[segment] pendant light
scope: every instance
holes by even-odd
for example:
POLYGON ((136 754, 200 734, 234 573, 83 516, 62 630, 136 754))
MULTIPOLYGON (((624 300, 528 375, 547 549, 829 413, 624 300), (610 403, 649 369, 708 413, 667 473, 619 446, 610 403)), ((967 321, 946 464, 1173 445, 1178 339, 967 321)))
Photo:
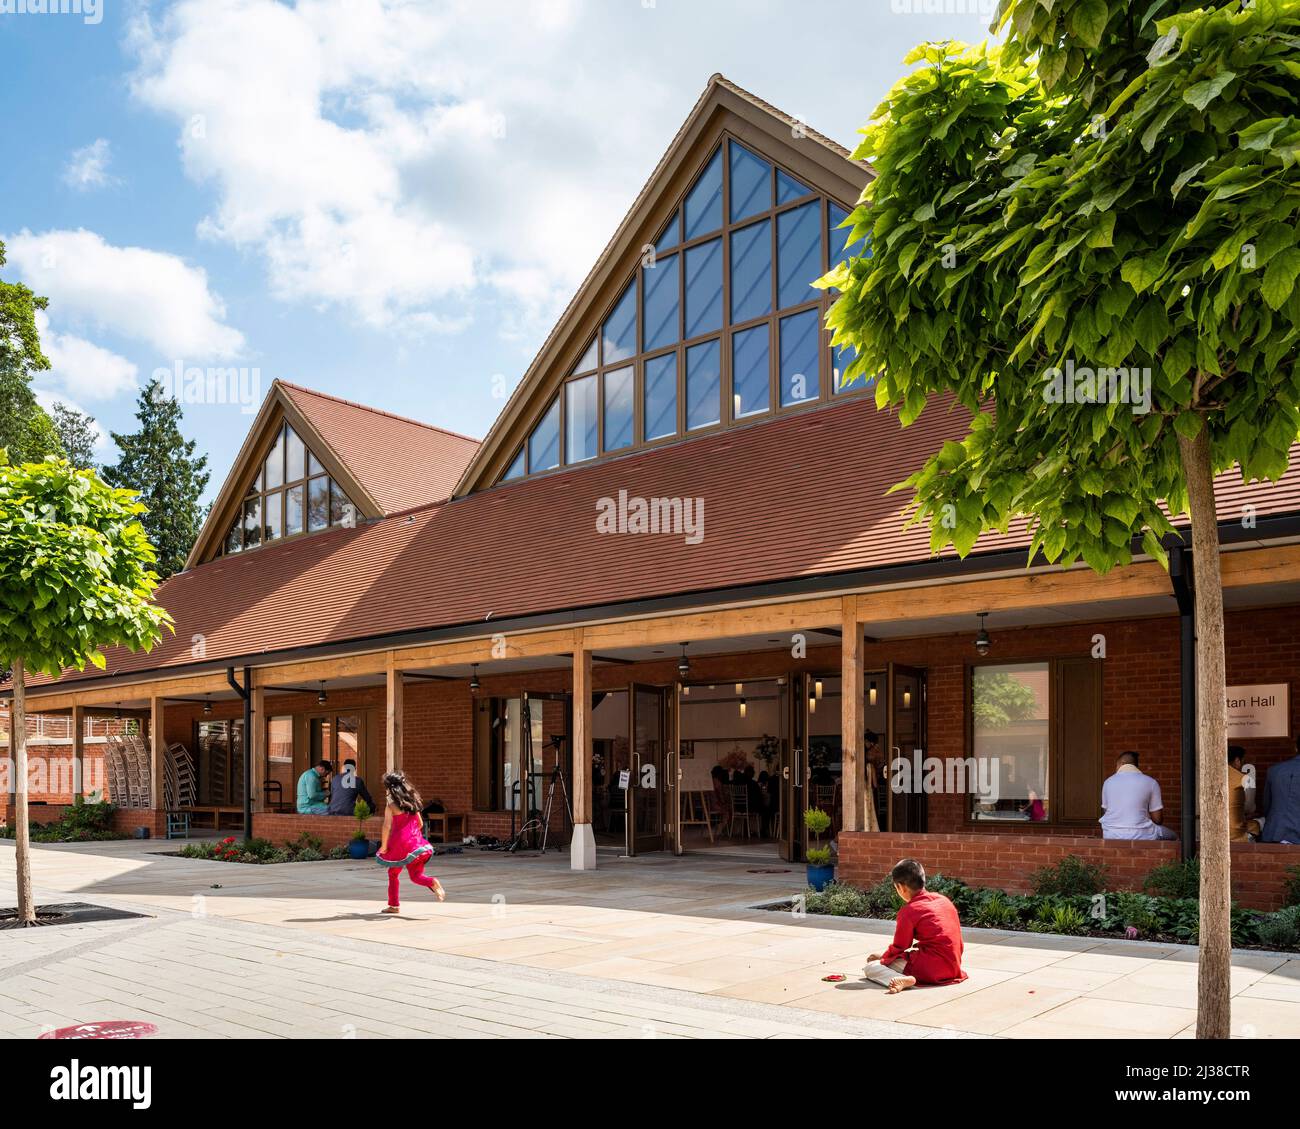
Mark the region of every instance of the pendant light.
POLYGON ((821 678, 817 678, 814 683, 814 688, 815 696, 819 701, 823 696, 823 682, 821 678))
POLYGON ((869 704, 874 707, 877 703, 877 684, 873 679, 869 684, 869 704))
POLYGON ((911 704, 911 693, 910 689, 904 689, 903 694, 903 708, 910 708, 911 704))
POLYGON ((212 705, 210 699, 205 697, 203 709, 203 714, 209 717, 212 713, 212 705))
POLYGON ((741 697, 739 701, 739 715, 743 720, 747 715, 747 703, 745 698, 741 697))
POLYGON ((472 663, 472 675, 469 686, 472 693, 477 693, 480 688, 480 681, 478 675, 478 663, 472 663))
POLYGON ((321 680, 317 700, 317 704, 325 704, 327 700, 327 695, 325 687, 325 682, 321 680))
POLYGON ((988 654, 991 649, 991 639, 986 629, 985 622, 988 612, 977 613, 980 621, 980 627, 975 640, 975 649, 980 656, 984 656, 988 654))
POLYGON ((809 702, 809 713, 815 713, 817 700, 815 695, 809 695, 808 704, 809 702))
POLYGON ((743 696, 743 683, 738 681, 735 685, 735 692, 737 696, 743 696))
POLYGON ((690 661, 686 654, 687 643, 684 642, 680 644, 681 648, 681 655, 677 667, 678 674, 680 678, 684 679, 689 675, 690 669, 690 661))

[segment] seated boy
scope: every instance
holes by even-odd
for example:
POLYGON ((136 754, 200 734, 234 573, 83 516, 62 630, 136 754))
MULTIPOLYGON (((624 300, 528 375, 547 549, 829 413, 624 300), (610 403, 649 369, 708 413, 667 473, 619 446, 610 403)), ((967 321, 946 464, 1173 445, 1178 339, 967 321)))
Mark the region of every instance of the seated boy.
POLYGON ((906 903, 898 912, 893 942, 885 952, 869 956, 863 973, 866 978, 887 987, 889 993, 894 994, 919 984, 931 985, 957 983, 968 978, 961 968, 963 942, 957 910, 949 898, 925 889, 925 869, 919 861, 907 857, 894 866, 890 876, 899 897, 906 903))

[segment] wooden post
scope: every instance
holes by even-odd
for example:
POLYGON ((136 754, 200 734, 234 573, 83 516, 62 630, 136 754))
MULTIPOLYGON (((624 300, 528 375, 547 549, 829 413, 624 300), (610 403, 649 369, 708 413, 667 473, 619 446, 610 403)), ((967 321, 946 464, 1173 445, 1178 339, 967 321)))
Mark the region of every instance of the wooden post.
POLYGON ((866 829, 865 806, 866 779, 863 748, 864 734, 863 702, 864 694, 864 630, 858 619, 858 596, 847 596, 843 598, 842 617, 841 741, 843 754, 842 767, 842 830, 857 831, 866 829))
POLYGON ((163 697, 153 696, 150 700, 150 782, 151 808, 155 811, 161 811, 164 806, 163 786, 165 759, 165 703, 163 697))
POLYGON ((254 811, 259 812, 266 810, 264 793, 267 763, 267 744, 269 719, 266 715, 266 692, 264 687, 256 686, 251 690, 251 726, 252 732, 248 743, 251 761, 252 805, 254 811))
POLYGON ((74 800, 85 793, 84 763, 85 715, 84 706, 74 705, 71 712, 72 764, 72 796, 74 800))
POLYGON ((574 728, 572 746, 572 797, 575 824, 571 844, 571 868, 575 870, 589 870, 597 868, 594 833, 591 823, 593 808, 591 763, 592 759, 592 654, 580 632, 573 653, 573 710, 574 728))
POLYGON ((403 757, 402 743, 403 737, 403 688, 402 671, 395 666, 393 651, 387 654, 386 671, 387 690, 386 695, 386 763, 388 772, 402 771, 403 757))

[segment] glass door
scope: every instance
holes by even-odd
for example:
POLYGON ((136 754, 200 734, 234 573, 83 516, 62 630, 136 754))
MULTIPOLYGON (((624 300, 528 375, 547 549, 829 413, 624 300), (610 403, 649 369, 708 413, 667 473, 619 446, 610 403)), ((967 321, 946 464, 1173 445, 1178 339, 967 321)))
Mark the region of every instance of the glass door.
POLYGON ((665 772, 667 756, 667 692, 660 687, 633 684, 630 697, 631 761, 627 786, 626 852, 630 856, 665 849, 665 772))
MULTIPOLYGON (((923 758, 926 754, 926 670, 890 663, 886 672, 887 698, 887 717, 886 722, 887 756, 891 766, 895 759, 912 759, 917 752, 923 758)), ((919 786, 918 774, 911 774, 915 786, 906 792, 889 789, 887 830, 922 833, 926 830, 926 796, 919 786)))
POLYGON ((807 753, 809 737, 810 676, 799 673, 791 675, 789 742, 788 752, 781 770, 780 827, 779 845, 781 859, 797 863, 804 860, 805 838, 802 813, 807 805, 805 798, 808 780, 808 762, 807 753))

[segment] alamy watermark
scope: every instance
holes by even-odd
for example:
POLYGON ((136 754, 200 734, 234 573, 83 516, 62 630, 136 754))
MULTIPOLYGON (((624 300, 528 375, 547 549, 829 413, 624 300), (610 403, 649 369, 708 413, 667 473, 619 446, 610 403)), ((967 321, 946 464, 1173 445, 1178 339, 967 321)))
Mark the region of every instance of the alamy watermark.
POLYGON ((182 360, 176 360, 171 368, 156 367, 152 375, 159 385, 155 395, 158 400, 170 399, 183 406, 230 404, 239 405, 243 414, 252 415, 262 400, 260 367, 210 367, 186 366, 182 360))
POLYGON ((942 758, 924 755, 922 750, 914 749, 911 757, 897 757, 890 761, 890 789, 897 794, 966 794, 977 796, 981 803, 996 804, 1000 799, 1001 766, 998 757, 942 758))
POLYGON ((704 540, 704 498, 662 497, 647 498, 629 495, 625 489, 620 489, 617 498, 606 496, 599 498, 596 503, 597 514, 596 527, 598 534, 662 534, 682 536, 686 544, 695 545, 704 540))
POLYGON ((1152 408, 1152 376, 1150 368, 1076 366, 1073 359, 1067 359, 1064 369, 1054 366, 1045 370, 1043 396, 1048 404, 1077 404, 1088 405, 1118 403, 1130 405, 1133 415, 1146 415, 1152 408))
POLYGON ((986 19, 991 19, 997 10, 999 0, 890 0, 890 11, 895 14, 918 15, 976 15, 986 19))
POLYGON ((103 19, 102 0, 0 0, 0 16, 9 15, 81 15, 84 23, 90 25, 98 25, 103 19))

